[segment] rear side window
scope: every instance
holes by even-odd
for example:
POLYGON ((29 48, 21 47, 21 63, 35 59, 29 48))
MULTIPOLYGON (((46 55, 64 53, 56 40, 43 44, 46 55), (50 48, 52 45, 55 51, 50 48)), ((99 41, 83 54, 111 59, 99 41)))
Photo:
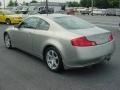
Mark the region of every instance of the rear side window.
POLYGON ((39 19, 39 23, 37 29, 42 30, 48 30, 50 26, 50 24, 44 20, 43 19, 39 19))

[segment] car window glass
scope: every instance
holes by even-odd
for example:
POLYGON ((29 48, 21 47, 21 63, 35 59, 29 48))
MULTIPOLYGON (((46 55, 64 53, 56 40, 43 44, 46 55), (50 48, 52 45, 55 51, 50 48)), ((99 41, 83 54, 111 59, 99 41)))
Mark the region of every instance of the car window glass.
POLYGON ((45 21, 41 19, 38 20, 40 20, 38 25, 38 29, 41 30, 48 30, 50 25, 45 21))
POLYGON ((71 16, 63 16, 61 17, 56 17, 55 16, 54 21, 63 27, 68 30, 72 30, 85 29, 96 27, 94 25, 83 20, 77 17, 71 16), (73 25, 73 23, 74 23, 74 24, 73 25))
POLYGON ((29 17, 31 18, 27 18, 25 21, 24 20, 20 26, 20 28, 27 28, 36 29, 37 26, 39 22, 39 19, 36 17, 29 17))

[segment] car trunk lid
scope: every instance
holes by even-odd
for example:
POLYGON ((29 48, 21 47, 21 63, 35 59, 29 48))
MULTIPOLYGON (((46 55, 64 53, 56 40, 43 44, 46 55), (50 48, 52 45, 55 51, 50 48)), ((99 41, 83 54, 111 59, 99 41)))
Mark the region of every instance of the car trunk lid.
POLYGON ((111 32, 106 30, 96 27, 88 29, 74 30, 70 30, 71 32, 76 34, 79 36, 77 37, 85 36, 88 40, 96 42, 97 45, 105 44, 105 43, 109 42, 109 37, 111 33, 109 33, 111 32))

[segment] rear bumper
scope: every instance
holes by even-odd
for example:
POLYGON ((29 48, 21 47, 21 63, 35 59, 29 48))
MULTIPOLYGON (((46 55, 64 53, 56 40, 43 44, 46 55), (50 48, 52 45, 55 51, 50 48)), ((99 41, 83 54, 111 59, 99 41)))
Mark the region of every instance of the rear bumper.
POLYGON ((114 41, 111 41, 111 42, 101 45, 99 45, 91 47, 77 47, 73 48, 76 49, 71 52, 66 52, 69 53, 69 56, 64 58, 67 58, 63 61, 65 61, 64 64, 65 62, 65 67, 82 67, 87 66, 101 62, 104 60, 106 60, 110 58, 111 58, 111 56, 115 48, 114 41))
POLYGON ((84 67, 89 66, 96 64, 97 64, 106 60, 110 60, 111 59, 111 55, 113 54, 107 54, 109 55, 102 56, 98 58, 86 60, 84 61, 77 60, 70 63, 70 64, 64 65, 64 67, 65 69, 74 68, 84 67), (71 64, 71 63, 72 63, 73 64, 71 64))

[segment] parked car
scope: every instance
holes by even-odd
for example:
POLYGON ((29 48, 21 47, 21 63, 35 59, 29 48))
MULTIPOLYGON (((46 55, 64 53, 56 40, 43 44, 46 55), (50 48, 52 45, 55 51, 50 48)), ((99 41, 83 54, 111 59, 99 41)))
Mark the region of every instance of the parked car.
POLYGON ((23 14, 27 14, 29 11, 29 7, 27 6, 23 6, 21 11, 23 14))
POLYGON ((30 16, 23 21, 23 22, 18 25, 14 27, 10 27, 6 30, 4 32, 4 40, 6 48, 13 48, 15 47, 27 52, 40 58, 44 61, 45 61, 49 69, 53 71, 58 72, 64 69, 72 68, 89 66, 95 64, 105 61, 110 60, 114 50, 114 40, 111 32, 101 28, 95 26, 77 17, 69 15, 59 14, 51 14, 49 15, 36 15, 30 16))
POLYGON ((120 16, 120 9, 116 9, 116 16, 120 16))
POLYGON ((70 9, 66 9, 66 13, 69 15, 75 15, 75 12, 73 8, 68 8, 70 9))
POLYGON ((94 9, 93 11, 93 15, 106 15, 106 9, 94 9))
POLYGON ((22 16, 24 19, 28 17, 30 15, 41 14, 35 11, 30 11, 25 14, 22 14, 22 16))
POLYGON ((57 11, 54 13, 61 14, 65 14, 67 13, 63 10, 59 10, 61 11, 57 11))
POLYGON ((2 22, 8 24, 16 24, 22 21, 23 17, 22 19, 22 16, 9 11, 5 10, 0 10, 0 22, 2 22))
POLYGON ((46 7, 40 7, 38 13, 43 14, 48 14, 46 13, 50 14, 54 13, 54 9, 53 8, 49 8, 48 6, 48 11, 47 13, 46 7))
POLYGON ((112 8, 108 8, 106 11, 106 15, 109 16, 116 16, 116 9, 112 8))
POLYGON ((81 9, 80 12, 82 15, 88 14, 88 15, 92 12, 87 8, 83 8, 85 9, 81 9))

